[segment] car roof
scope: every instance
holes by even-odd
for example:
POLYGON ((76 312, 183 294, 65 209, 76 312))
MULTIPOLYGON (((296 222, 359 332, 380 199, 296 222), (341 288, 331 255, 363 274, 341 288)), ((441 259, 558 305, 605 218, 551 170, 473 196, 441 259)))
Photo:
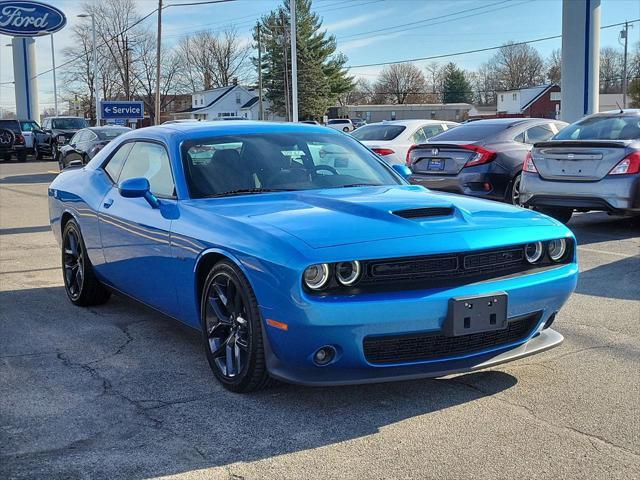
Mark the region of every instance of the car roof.
POLYGON ((485 125, 515 125, 531 123, 543 123, 553 121, 560 121, 555 119, 535 118, 529 118, 520 117, 516 118, 506 118, 484 119, 471 122, 464 124, 468 126, 485 125))
POLYGON ((412 126, 428 124, 455 123, 450 121, 430 119, 407 119, 403 120, 384 120, 380 122, 371 123, 367 125, 376 125, 380 124, 391 125, 412 126))
POLYGON ((602 112, 595 113, 589 116, 640 116, 640 109, 616 109, 614 110, 610 110, 602 112))

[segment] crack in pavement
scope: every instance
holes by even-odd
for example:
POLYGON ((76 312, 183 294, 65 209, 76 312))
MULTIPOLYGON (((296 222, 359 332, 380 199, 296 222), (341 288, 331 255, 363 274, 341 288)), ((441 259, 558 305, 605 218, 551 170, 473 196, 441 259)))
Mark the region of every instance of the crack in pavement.
MULTIPOLYGON (((525 411, 534 419, 553 429, 566 433, 570 432, 586 438, 592 445, 596 442, 600 442, 616 450, 618 450, 634 457, 640 459, 640 454, 637 453, 621 445, 615 443, 601 436, 583 431, 577 428, 565 425, 559 425, 538 416, 533 409, 527 406, 510 401, 498 394, 495 394, 490 391, 486 391, 479 387, 454 378, 452 378, 452 383, 471 389, 482 394, 484 398, 492 399, 497 401, 525 411)), ((599 452, 601 451, 596 448, 599 452)))

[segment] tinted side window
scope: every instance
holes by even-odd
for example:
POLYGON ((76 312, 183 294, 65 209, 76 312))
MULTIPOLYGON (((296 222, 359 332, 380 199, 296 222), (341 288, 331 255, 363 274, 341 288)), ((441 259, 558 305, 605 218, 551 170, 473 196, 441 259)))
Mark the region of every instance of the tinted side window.
POLYGON ((83 132, 81 131, 79 132, 78 132, 73 136, 69 142, 71 144, 76 144, 81 141, 81 139, 83 132))
POLYGON ((135 142, 127 158, 119 178, 119 183, 130 178, 143 177, 149 179, 150 189, 155 195, 168 197, 174 195, 174 185, 171 171, 169 158, 166 149, 162 146, 158 144, 147 142, 135 142))
POLYGON ((112 180, 117 183, 120 172, 125 161, 130 151, 133 146, 133 143, 126 143, 119 148, 112 156, 104 168, 106 172, 112 180))
POLYGON ((526 134, 527 140, 526 138, 527 143, 532 144, 549 140, 554 134, 554 133, 548 126, 544 125, 540 125, 531 128, 527 130, 526 134))

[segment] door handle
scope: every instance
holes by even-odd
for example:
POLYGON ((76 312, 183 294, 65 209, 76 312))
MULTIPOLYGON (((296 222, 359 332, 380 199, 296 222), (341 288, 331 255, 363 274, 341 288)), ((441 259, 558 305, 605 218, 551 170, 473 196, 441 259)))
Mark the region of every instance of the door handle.
POLYGON ((108 199, 103 203, 103 207, 106 209, 107 209, 113 205, 114 201, 113 199, 108 199))

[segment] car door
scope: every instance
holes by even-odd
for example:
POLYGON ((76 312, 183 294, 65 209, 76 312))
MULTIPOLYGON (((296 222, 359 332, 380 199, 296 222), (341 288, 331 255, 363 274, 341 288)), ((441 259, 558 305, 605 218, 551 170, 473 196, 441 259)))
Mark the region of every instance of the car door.
POLYGON ((104 275, 114 287, 135 298, 170 315, 177 315, 176 292, 172 278, 171 255, 169 239, 172 219, 176 217, 177 208, 174 183, 168 153, 165 145, 157 142, 140 140, 124 143, 111 157, 103 169, 113 181, 113 187, 106 193, 99 210, 100 233, 105 262, 104 275), (126 198, 121 196, 117 185, 126 179, 143 177, 148 179, 151 192, 160 200, 160 207, 154 208, 143 198, 126 198))
POLYGON ((79 130, 71 139, 68 144, 61 147, 60 149, 62 162, 65 167, 69 165, 72 162, 82 162, 82 157, 81 153, 78 148, 78 147, 82 142, 83 137, 87 134, 85 130, 79 130))

